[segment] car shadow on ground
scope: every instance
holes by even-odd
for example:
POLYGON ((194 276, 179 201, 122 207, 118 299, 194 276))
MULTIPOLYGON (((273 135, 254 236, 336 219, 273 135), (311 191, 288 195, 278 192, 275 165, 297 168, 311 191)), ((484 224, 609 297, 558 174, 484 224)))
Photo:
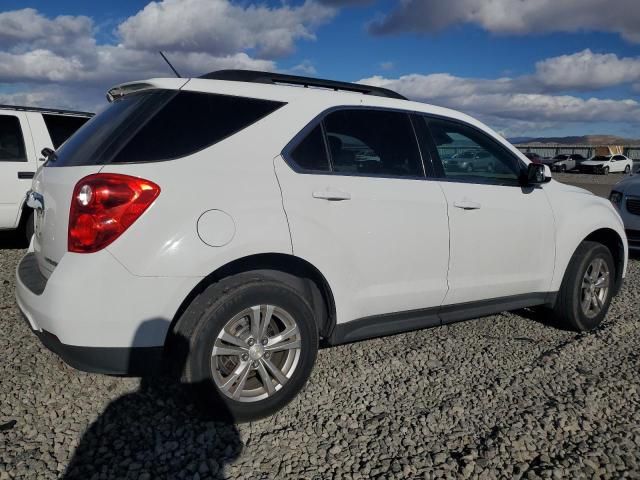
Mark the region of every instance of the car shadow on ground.
POLYGON ((28 247, 28 243, 21 232, 11 231, 0 231, 0 250, 5 249, 25 249, 28 247))
POLYGON ((240 455, 243 446, 237 428, 229 421, 230 413, 219 408, 206 410, 192 400, 194 385, 184 385, 179 382, 177 373, 185 363, 188 350, 188 341, 182 337, 177 339, 178 347, 172 349, 176 357, 171 370, 157 376, 142 378, 139 389, 112 401, 84 433, 62 479, 114 478, 121 479, 193 478, 208 479, 228 478, 224 467, 240 455))

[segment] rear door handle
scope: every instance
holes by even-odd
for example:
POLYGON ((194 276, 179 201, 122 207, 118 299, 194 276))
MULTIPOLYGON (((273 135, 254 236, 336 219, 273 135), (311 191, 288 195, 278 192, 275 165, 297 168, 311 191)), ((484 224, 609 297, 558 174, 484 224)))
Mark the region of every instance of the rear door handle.
POLYGON ((321 191, 317 191, 313 192, 312 197, 318 199, 322 199, 330 201, 342 201, 351 199, 351 193, 335 190, 323 190, 321 191))
POLYGON ((459 208, 465 210, 474 210, 479 209, 481 208, 481 204, 467 199, 462 199, 464 200, 456 201, 454 203, 454 207, 459 208))

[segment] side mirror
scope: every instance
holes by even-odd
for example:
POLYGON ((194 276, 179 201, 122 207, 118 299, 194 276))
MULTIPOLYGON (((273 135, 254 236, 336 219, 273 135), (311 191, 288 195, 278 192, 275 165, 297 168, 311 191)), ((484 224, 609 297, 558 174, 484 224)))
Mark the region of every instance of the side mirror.
POLYGON ((551 171, 548 165, 530 163, 527 168, 525 182, 523 182, 527 185, 537 185, 549 182, 552 178, 551 171))
POLYGON ((41 150, 41 153, 45 159, 49 157, 54 151, 50 148, 46 147, 41 150))

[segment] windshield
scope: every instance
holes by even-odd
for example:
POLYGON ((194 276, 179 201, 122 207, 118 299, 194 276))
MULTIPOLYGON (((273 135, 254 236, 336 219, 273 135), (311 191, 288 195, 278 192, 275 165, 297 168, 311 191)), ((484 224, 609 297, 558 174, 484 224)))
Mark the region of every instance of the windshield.
POLYGON ((564 160, 568 159, 568 156, 566 155, 557 155, 557 156, 553 158, 556 160, 564 160))
POLYGON ((104 110, 86 123, 59 148, 46 164, 47 167, 53 167, 97 165, 106 163, 152 114, 169 100, 177 92, 168 90, 152 90, 128 95, 113 102, 104 110))
POLYGON ((607 161, 612 157, 608 156, 595 156, 591 159, 594 161, 607 161))

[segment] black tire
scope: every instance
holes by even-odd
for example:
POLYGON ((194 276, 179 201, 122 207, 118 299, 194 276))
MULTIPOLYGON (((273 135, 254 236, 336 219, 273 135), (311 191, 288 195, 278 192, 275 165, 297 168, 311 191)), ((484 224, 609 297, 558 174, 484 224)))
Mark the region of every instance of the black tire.
POLYGON ((567 169, 566 165, 562 165, 561 168, 561 173, 566 173, 567 169))
POLYGON ((624 172, 625 174, 629 174, 631 169, 629 165, 628 164, 625 168, 624 172))
POLYGON ((608 175, 609 173, 609 167, 604 167, 602 170, 602 174, 604 175, 608 175))
POLYGON ((34 232, 34 211, 30 210, 29 214, 26 217, 24 227, 24 232, 27 243, 28 244, 30 244, 32 236, 33 236, 34 232))
POLYGON ((188 350, 184 355, 183 381, 193 386, 206 413, 210 413, 222 420, 238 422, 245 422, 269 416, 282 408, 294 398, 304 386, 312 370, 318 350, 318 333, 312 310, 307 301, 298 291, 285 283, 258 273, 242 273, 222 280, 210 286, 194 299, 180 319, 178 334, 188 339, 188 350), (228 397, 219 389, 214 380, 211 363, 213 346, 219 333, 228 321, 245 309, 262 304, 274 305, 288 312, 297 324, 301 339, 300 358, 288 381, 277 391, 265 399, 251 402, 241 402, 228 397))
POLYGON ((465 170, 469 173, 473 172, 473 166, 470 164, 468 164, 465 170))
POLYGON ((572 256, 564 276, 553 310, 556 319, 575 330, 580 331, 589 331, 598 327, 606 315, 611 301, 614 288, 615 276, 615 266, 612 255, 607 247, 597 242, 583 241, 572 256), (601 309, 597 315, 590 317, 586 315, 581 304, 582 296, 582 284, 584 276, 592 262, 598 258, 605 261, 609 271, 609 287, 601 309))

